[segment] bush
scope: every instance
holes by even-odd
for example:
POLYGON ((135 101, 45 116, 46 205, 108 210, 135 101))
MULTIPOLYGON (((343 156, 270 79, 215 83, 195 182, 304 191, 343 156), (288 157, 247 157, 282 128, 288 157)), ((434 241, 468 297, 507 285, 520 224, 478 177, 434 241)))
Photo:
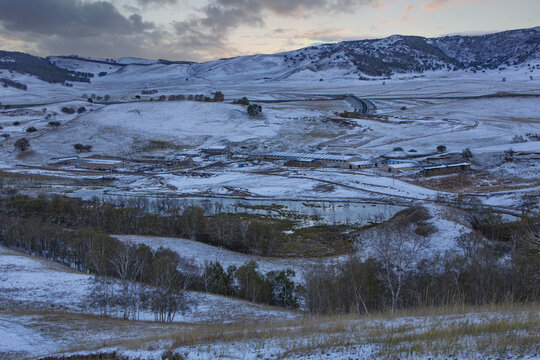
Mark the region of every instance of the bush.
POLYGON ((216 102, 223 102, 224 100, 224 94, 222 92, 218 91, 214 93, 213 101, 216 102))
POLYGON ((20 124, 20 122, 19 121, 15 121, 11 124, 14 126, 19 126, 20 124))
POLYGON ((107 72, 99 72, 98 75, 99 77, 103 77, 107 75, 107 72))
POLYGON ((6 138, 4 139, 8 139, 10 136, 10 134, 6 133, 2 134, 0 136, 6 138))
POLYGON ((77 110, 77 113, 80 114, 81 114, 87 111, 85 107, 83 106, 81 108, 80 106, 77 110))
POLYGON ((247 112, 249 116, 254 117, 262 113, 262 108, 260 105, 254 104, 248 105, 247 112))
POLYGON ((238 100, 233 101, 233 104, 237 104, 247 106, 251 105, 250 104, 249 99, 248 101, 247 97, 243 97, 240 99, 236 99, 238 100))
POLYGON ((404 151, 402 147, 395 147, 394 146, 393 151, 404 151))
POLYGON ((60 110, 64 113, 69 114, 73 114, 77 111, 74 108, 70 107, 64 107, 60 110))
POLYGON ((89 152, 94 147, 91 145, 85 145, 78 143, 74 145, 75 150, 80 153, 81 152, 89 152))
POLYGON ((447 150, 446 146, 442 145, 440 145, 437 147, 437 151, 440 153, 443 153, 447 151, 447 150))
POLYGON ((471 159, 473 156, 473 155, 470 149, 469 148, 465 148, 467 149, 463 150, 461 154, 464 159, 467 160, 471 159))
POLYGON ((38 130, 34 127, 32 126, 26 129, 27 134, 28 133, 32 133, 37 131, 38 130))
POLYGON ((25 138, 21 138, 14 143, 14 147, 18 150, 22 152, 26 151, 30 146, 29 140, 25 138))
POLYGON ((53 126, 60 126, 61 124, 60 122, 56 121, 52 121, 48 123, 48 125, 53 126))

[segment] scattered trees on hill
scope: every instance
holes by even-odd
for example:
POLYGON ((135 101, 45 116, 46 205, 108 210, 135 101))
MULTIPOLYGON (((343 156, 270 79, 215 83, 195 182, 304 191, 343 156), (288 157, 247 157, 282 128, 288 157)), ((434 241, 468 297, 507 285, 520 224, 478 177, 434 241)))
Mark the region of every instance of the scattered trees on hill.
POLYGON ((0 78, 0 82, 5 88, 10 87, 16 88, 17 89, 26 91, 28 89, 27 86, 27 85, 5 78, 0 78))
POLYGON ((79 82, 90 82, 90 78, 94 76, 92 73, 87 73, 72 71, 58 67, 46 59, 18 52, 12 52, 0 51, 0 58, 14 60, 12 61, 4 61, 0 62, 0 69, 12 70, 20 73, 24 73, 36 76, 38 79, 51 83, 65 83, 66 81, 79 82))

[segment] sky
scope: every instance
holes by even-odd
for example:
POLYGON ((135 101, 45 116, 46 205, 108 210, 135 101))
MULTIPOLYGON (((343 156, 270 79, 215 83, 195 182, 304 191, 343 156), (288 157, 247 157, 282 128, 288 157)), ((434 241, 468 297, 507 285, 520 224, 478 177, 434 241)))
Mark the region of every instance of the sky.
POLYGON ((540 26, 540 0, 0 0, 0 49, 25 52, 41 56, 76 54, 82 56, 109 58, 128 56, 156 59, 203 61, 235 56, 288 51, 316 44, 368 38, 380 38, 396 34, 431 37, 452 34, 476 34, 540 26))

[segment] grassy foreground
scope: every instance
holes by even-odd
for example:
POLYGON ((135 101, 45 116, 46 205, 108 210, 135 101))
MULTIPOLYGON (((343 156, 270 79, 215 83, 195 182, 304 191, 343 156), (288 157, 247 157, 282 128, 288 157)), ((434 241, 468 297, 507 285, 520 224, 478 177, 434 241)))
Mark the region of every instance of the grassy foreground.
MULTIPOLYGON (((74 352, 83 351, 96 354, 119 350, 118 354, 138 354, 135 358, 146 359, 149 353, 160 354, 178 354, 170 359, 199 358, 237 358, 239 352, 244 359, 269 358, 275 359, 304 358, 363 359, 428 358, 534 358, 540 354, 540 306, 536 304, 508 304, 477 307, 464 306, 415 309, 389 314, 374 314, 367 316, 340 315, 323 317, 308 317, 284 322, 216 324, 160 324, 148 322, 132 322, 88 316, 75 316, 70 320, 70 315, 50 314, 47 322, 40 322, 39 328, 55 327, 55 321, 62 322, 62 330, 70 332, 69 337, 81 341, 75 346, 67 346, 63 352, 74 352), (98 339, 100 333, 115 334, 119 336, 98 339), (76 323, 71 329, 69 323, 76 323)), ((68 334, 59 334, 57 327, 56 336, 63 337, 68 334)), ((117 359, 125 359, 121 355, 117 359)))

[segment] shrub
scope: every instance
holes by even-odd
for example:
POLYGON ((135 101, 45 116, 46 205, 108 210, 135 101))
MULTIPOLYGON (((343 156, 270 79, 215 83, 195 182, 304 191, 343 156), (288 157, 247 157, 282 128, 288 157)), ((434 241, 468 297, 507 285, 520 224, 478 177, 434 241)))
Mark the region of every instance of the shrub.
POLYGON ((394 146, 393 151, 404 151, 402 147, 395 147, 394 146))
POLYGON ((437 147, 437 151, 440 153, 442 153, 446 152, 447 149, 446 146, 442 145, 440 145, 437 147))
POLYGON ((32 133, 37 131, 37 129, 33 126, 32 126, 26 129, 27 134, 28 133, 32 133))
POLYGON ((254 104, 248 105, 247 112, 249 116, 254 117, 258 115, 262 112, 262 108, 260 105, 254 104))
POLYGON ((91 145, 85 145, 78 143, 73 145, 75 146, 74 147, 77 152, 89 152, 94 147, 91 145))
POLYGON ((61 124, 60 122, 56 121, 52 121, 48 123, 48 125, 55 126, 60 126, 61 124))
POLYGON ((64 107, 60 110, 63 112, 67 114, 73 114, 77 111, 74 108, 70 107, 64 107))
POLYGON ((224 94, 220 91, 218 91, 214 93, 213 101, 216 102, 223 102, 224 100, 224 94))
POLYGON ((473 156, 473 155, 470 149, 469 148, 465 148, 467 149, 463 150, 461 154, 464 159, 467 160, 471 159, 473 156))
POLYGON ((14 143, 14 147, 18 150, 22 152, 26 151, 30 146, 29 140, 25 138, 21 138, 14 143))
POLYGON ((0 136, 6 138, 4 139, 8 139, 10 136, 10 134, 6 133, 2 134, 0 136))
POLYGON ((99 72, 98 75, 100 77, 106 76, 107 74, 107 72, 99 72))
POLYGON ((14 126, 19 126, 20 124, 20 122, 19 121, 15 121, 11 124, 14 126))
POLYGON ((81 108, 80 106, 77 110, 77 113, 80 114, 81 114, 87 111, 85 107, 83 106, 81 108))
POLYGON ((251 105, 250 104, 249 99, 248 101, 247 97, 243 97, 240 99, 236 99, 238 100, 233 101, 233 104, 237 104, 247 106, 251 105))

